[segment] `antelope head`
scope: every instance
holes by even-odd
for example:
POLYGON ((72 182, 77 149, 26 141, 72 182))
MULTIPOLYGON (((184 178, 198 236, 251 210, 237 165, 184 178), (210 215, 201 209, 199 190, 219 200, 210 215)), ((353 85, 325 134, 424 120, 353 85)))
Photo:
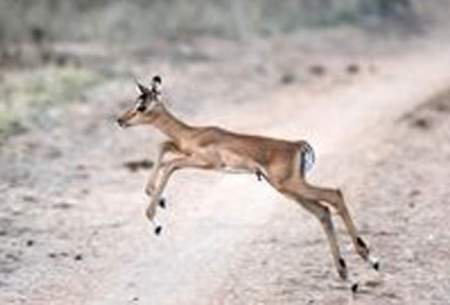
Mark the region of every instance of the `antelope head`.
POLYGON ((161 86, 162 82, 160 76, 153 76, 151 86, 150 88, 136 81, 136 84, 140 92, 140 94, 136 99, 134 104, 132 108, 128 110, 124 113, 117 119, 117 123, 122 127, 127 127, 145 124, 151 124, 157 115, 159 111, 163 108, 161 100, 161 86))

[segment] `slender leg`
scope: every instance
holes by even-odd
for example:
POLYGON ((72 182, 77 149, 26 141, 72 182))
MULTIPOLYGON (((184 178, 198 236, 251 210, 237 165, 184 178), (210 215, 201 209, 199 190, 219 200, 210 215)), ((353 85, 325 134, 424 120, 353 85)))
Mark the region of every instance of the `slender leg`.
POLYGON ((161 175, 158 175, 158 179, 155 184, 156 186, 149 205, 146 211, 146 215, 150 221, 153 221, 156 212, 156 208, 160 197, 170 177, 176 170, 184 168, 207 168, 211 166, 203 161, 194 158, 188 157, 179 157, 181 158, 174 159, 162 164, 161 167, 161 175))
POLYGON ((158 154, 152 172, 148 181, 145 188, 145 191, 148 196, 151 196, 154 191, 155 183, 158 177, 158 175, 160 171, 164 156, 169 152, 174 152, 174 153, 178 152, 178 150, 173 142, 169 141, 165 141, 159 145, 158 154))
POLYGON ((302 196, 312 199, 326 202, 335 208, 342 219, 351 238, 356 251, 363 259, 370 262, 375 270, 378 270, 380 264, 375 260, 370 258, 369 253, 369 249, 366 244, 363 240, 357 233, 357 231, 349 212, 344 200, 342 193, 339 189, 333 189, 317 187, 304 183, 302 185, 301 192, 302 196))
POLYGON ((308 211, 317 217, 321 224, 327 237, 330 247, 335 266, 339 275, 343 280, 347 280, 347 269, 345 261, 341 256, 334 227, 329 209, 329 208, 321 204, 317 201, 301 198, 297 198, 296 201, 308 211))

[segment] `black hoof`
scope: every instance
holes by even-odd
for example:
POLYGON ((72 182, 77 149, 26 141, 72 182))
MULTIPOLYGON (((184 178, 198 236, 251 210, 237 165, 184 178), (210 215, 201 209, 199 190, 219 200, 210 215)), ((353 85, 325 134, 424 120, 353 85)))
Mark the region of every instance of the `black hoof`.
POLYGON ((380 265, 380 264, 378 261, 372 264, 372 265, 374 269, 374 270, 379 271, 380 265))
POLYGON ((154 231, 154 232, 156 235, 160 235, 161 231, 162 231, 162 227, 161 226, 157 226, 154 231))
POLYGON ((166 202, 165 198, 160 198, 159 202, 159 206, 164 209, 166 208, 166 202))
POLYGON ((339 266, 338 271, 338 272, 341 279, 346 280, 348 275, 347 273, 347 269, 346 264, 344 260, 345 259, 340 258, 339 261, 340 268, 339 266))
POLYGON ((352 283, 351 289, 352 293, 356 293, 357 292, 359 287, 358 283, 354 283, 353 285, 352 283))
POLYGON ((368 251, 368 248, 366 244, 362 239, 363 238, 357 237, 357 242, 358 246, 368 251))

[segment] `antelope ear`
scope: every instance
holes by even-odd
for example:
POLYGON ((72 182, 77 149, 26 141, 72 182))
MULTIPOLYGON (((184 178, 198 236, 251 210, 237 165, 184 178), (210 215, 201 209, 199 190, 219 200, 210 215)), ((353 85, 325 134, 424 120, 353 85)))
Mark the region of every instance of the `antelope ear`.
POLYGON ((149 88, 148 90, 148 88, 137 81, 136 80, 136 84, 139 89, 140 90, 142 94, 150 94, 151 92, 149 88))
POLYGON ((159 75, 155 75, 152 79, 153 82, 156 83, 157 83, 161 85, 162 84, 162 80, 160 76, 159 75))
POLYGON ((152 91, 157 93, 161 93, 162 85, 162 80, 160 76, 159 75, 155 75, 152 79, 152 85, 151 83, 152 89, 152 91))

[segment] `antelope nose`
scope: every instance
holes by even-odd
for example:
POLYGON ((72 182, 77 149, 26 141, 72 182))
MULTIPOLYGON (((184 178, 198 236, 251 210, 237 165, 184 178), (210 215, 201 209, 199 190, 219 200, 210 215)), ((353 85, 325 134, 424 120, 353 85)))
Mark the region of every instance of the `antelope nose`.
POLYGON ((118 118, 117 121, 118 125, 121 127, 123 127, 125 122, 124 121, 122 118, 118 118))

